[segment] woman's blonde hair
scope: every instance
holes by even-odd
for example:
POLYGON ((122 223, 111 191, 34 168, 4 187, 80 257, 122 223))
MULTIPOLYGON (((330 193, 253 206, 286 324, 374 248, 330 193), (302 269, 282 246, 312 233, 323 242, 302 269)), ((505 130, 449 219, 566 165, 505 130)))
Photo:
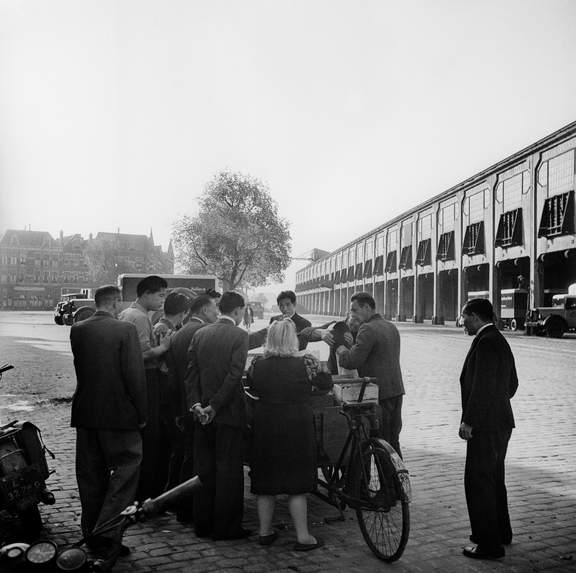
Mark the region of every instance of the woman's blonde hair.
POLYGON ((291 319, 285 318, 286 319, 278 320, 271 324, 268 330, 264 353, 264 357, 276 356, 283 357, 295 356, 299 350, 299 344, 296 332, 296 327, 291 319))

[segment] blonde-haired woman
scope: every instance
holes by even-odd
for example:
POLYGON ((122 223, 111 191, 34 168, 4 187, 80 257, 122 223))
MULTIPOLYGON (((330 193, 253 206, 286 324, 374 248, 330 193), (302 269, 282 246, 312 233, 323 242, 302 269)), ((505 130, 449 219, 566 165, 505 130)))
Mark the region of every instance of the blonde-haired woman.
POLYGON ((308 551, 323 546, 322 540, 311 535, 308 530, 306 493, 315 490, 317 470, 313 415, 309 397, 313 386, 328 390, 333 384, 329 373, 321 371, 319 362, 311 355, 299 355, 299 346, 294 323, 289 319, 275 321, 269 328, 265 350, 263 357, 254 361, 249 373, 251 389, 259 398, 254 411, 251 471, 251 491, 258 496, 257 504, 260 524, 259 543, 268 546, 277 539, 279 533, 272 528, 276 494, 288 494, 288 504, 298 539, 293 548, 297 551, 308 551))

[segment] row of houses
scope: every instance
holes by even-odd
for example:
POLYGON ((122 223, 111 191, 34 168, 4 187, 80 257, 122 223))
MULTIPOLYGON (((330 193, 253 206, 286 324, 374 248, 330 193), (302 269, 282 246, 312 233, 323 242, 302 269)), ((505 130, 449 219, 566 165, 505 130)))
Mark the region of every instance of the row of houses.
POLYGON ((0 309, 52 309, 63 293, 76 292, 83 288, 90 288, 107 283, 115 283, 117 275, 126 272, 151 272, 174 273, 174 256, 172 245, 164 252, 160 246, 154 244, 152 233, 148 236, 144 235, 100 232, 85 239, 79 234, 65 236, 62 231, 56 240, 48 231, 6 230, 0 241, 0 309))
POLYGON ((296 286, 300 302, 312 313, 345 316, 351 294, 360 290, 370 292, 375 298, 378 311, 392 320, 441 323, 456 320, 463 303, 474 295, 490 298, 499 312, 502 291, 517 288, 526 289, 529 306, 549 304, 554 293, 567 292, 569 284, 576 282, 576 216, 574 204, 576 173, 576 121, 535 143, 333 251, 297 272, 296 286))

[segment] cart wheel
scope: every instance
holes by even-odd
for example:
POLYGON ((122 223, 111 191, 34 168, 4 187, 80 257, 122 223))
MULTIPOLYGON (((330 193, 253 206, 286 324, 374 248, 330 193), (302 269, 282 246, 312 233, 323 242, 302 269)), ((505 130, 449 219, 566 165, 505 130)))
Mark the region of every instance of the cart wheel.
POLYGON ((377 440, 370 440, 363 451, 361 460, 354 461, 351 470, 355 497, 358 497, 360 502, 356 508, 357 518, 361 532, 368 546, 379 559, 388 562, 392 562, 400 558, 408 540, 410 525, 408 501, 401 494, 402 488, 389 454, 377 440))
POLYGON ((510 322, 510 329, 511 331, 515 331, 518 329, 518 325, 516 320, 514 317, 510 322))

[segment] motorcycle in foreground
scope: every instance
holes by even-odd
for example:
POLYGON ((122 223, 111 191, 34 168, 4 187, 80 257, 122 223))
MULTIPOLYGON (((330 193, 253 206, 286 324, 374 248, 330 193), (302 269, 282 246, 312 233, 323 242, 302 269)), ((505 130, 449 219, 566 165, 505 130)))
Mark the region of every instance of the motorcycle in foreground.
MULTIPOLYGON (((42 528, 42 519, 38 507, 38 503, 54 504, 55 500, 53 494, 47 490, 45 481, 50 474, 46 459, 46 452, 54 459, 54 454, 47 449, 43 442, 38 427, 30 422, 14 420, 0 427, 0 510, 18 517, 27 538, 35 538, 42 528)), ((11 370, 13 366, 8 364, 0 365, 0 381, 4 372, 11 370)))
MULTIPOLYGON (((0 548, 0 570, 8 572, 48 571, 57 572, 61 571, 94 572, 111 571, 101 559, 89 559, 88 555, 82 547, 85 541, 84 537, 75 544, 61 547, 46 538, 30 545, 25 543, 13 543, 0 548)), ((100 535, 119 526, 123 528, 159 514, 176 505, 180 498, 190 496, 202 486, 200 479, 196 476, 166 492, 154 499, 149 499, 140 504, 136 502, 126 508, 119 514, 93 531, 92 535, 100 535)))

